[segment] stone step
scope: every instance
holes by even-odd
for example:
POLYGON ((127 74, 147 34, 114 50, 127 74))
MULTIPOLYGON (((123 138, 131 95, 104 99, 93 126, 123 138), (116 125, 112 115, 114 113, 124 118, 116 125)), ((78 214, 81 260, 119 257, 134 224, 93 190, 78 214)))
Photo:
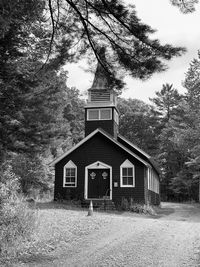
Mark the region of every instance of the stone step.
MULTIPOLYGON (((103 210, 113 210, 117 209, 115 207, 114 201, 113 203, 112 200, 92 200, 93 206, 94 209, 103 210)), ((81 206, 85 208, 88 208, 90 204, 90 200, 84 200, 83 202, 82 200, 81 206)))

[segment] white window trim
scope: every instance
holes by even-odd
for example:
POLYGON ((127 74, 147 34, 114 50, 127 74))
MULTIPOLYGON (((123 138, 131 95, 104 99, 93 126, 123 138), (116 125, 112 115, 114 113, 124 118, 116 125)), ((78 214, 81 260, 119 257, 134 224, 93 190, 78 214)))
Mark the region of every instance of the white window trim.
POLYGON ((111 120, 112 118, 112 109, 110 108, 101 108, 99 109, 88 109, 87 112, 87 121, 104 120, 111 120), (100 116, 100 110, 109 110, 110 112, 110 117, 107 119, 101 119, 100 116), (89 111, 92 111, 90 110, 94 111, 98 111, 98 119, 90 119, 89 116, 89 111))
POLYGON ((135 187, 135 167, 128 159, 124 161, 120 166, 120 187, 132 188, 135 187), (124 168, 132 168, 133 170, 133 185, 123 185, 123 178, 122 173, 123 175, 122 170, 124 168))
POLYGON ((76 188, 77 186, 77 167, 71 160, 66 164, 64 165, 63 170, 63 187, 72 188, 76 188), (74 186, 70 186, 66 185, 66 180, 65 182, 66 176, 66 168, 75 168, 75 184, 74 186))

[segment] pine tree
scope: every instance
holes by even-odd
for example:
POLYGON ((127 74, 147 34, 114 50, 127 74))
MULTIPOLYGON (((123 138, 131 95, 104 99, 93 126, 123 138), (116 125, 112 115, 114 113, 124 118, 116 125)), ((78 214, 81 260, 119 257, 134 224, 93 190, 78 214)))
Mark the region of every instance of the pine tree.
POLYGON ((120 124, 119 132, 129 140, 153 156, 157 154, 158 144, 158 140, 157 136, 159 135, 160 124, 158 120, 159 119, 154 110, 153 107, 145 103, 140 100, 134 99, 129 99, 127 100, 120 98, 118 103, 118 107, 120 112, 120 124))

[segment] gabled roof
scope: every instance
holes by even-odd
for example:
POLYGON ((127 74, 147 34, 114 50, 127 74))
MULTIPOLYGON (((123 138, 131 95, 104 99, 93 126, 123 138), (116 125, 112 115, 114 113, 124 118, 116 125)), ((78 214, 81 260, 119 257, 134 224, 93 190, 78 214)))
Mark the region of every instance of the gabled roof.
POLYGON ((77 144, 69 150, 56 159, 52 162, 51 161, 50 165, 53 166, 65 157, 71 153, 79 147, 90 139, 95 135, 98 133, 99 133, 106 137, 107 138, 119 147, 121 148, 132 156, 134 157, 145 165, 148 166, 150 166, 150 164, 146 161, 137 155, 129 149, 116 140, 110 135, 106 132, 99 128, 98 128, 95 130, 87 136, 77 144))
POLYGON ((148 159, 152 157, 149 155, 141 149, 128 140, 124 137, 119 134, 118 133, 118 138, 122 139, 122 140, 132 147, 136 150, 140 152, 142 154, 147 158, 148 158, 148 159))
POLYGON ((134 152, 136 149, 140 154, 143 159, 145 158, 147 161, 147 162, 151 164, 157 172, 159 174, 160 174, 160 170, 156 163, 151 156, 135 145, 124 137, 119 134, 118 135, 118 141, 121 143, 122 140, 125 144, 125 147, 127 143, 127 147, 132 148, 133 148, 134 152))

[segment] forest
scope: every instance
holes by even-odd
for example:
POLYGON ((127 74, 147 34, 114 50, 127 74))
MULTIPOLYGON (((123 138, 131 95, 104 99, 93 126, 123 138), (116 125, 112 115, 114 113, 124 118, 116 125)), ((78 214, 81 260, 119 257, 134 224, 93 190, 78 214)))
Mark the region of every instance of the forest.
MULTIPOLYGON (((106 71, 110 82, 110 88, 117 91, 119 96, 118 106, 120 113, 120 133, 138 146, 153 156, 161 170, 161 197, 163 201, 199 201, 200 197, 200 59, 200 50, 196 59, 192 60, 184 77, 184 86, 187 92, 181 95, 171 81, 163 84, 149 104, 136 99, 122 99, 120 95, 125 85, 123 78, 127 75, 144 80, 150 79, 153 74, 167 70, 166 62, 186 52, 185 47, 175 47, 169 44, 162 45, 159 40, 150 38, 154 31, 150 26, 141 22, 137 15, 134 4, 129 6, 120 0, 109 1, 39 0, 23 0, 19 1, 3 0, 0 4, 0 226, 14 225, 10 233, 2 231, 0 235, 0 240, 12 238, 13 232, 26 234, 31 228, 19 223, 17 218, 25 212, 25 205, 19 201, 24 197, 33 198, 53 193, 53 171, 49 167, 50 162, 82 139, 84 135, 84 101, 78 89, 74 87, 69 88, 67 82, 67 72, 63 68, 66 63, 77 63, 84 58, 88 59, 88 68, 94 71, 97 60, 106 71), (103 61, 99 55, 99 49, 102 45, 107 47, 106 57, 103 61)), ((195 12, 195 6, 199 1, 180 1, 172 0, 172 4, 185 13, 195 12)), ((0 241, 0 253, 5 250, 0 241)))

